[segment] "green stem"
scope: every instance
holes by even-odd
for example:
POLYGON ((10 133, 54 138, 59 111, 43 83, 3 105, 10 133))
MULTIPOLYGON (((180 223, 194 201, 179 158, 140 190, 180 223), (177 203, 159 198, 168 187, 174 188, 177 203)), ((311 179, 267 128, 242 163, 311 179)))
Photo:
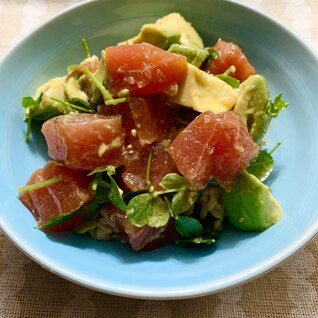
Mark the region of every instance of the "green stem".
POLYGON ((19 192, 30 191, 34 191, 42 188, 47 187, 53 184, 61 181, 63 179, 59 176, 56 176, 56 177, 46 180, 41 181, 36 183, 24 186, 19 187, 17 190, 19 192))
POLYGON ((159 191, 154 191, 153 194, 154 197, 164 194, 173 193, 180 191, 183 188, 180 188, 176 189, 170 189, 159 191))
POLYGON ((113 100, 113 98, 106 88, 103 85, 103 84, 98 81, 98 80, 91 72, 88 68, 88 67, 85 66, 83 69, 86 74, 92 81, 101 92, 103 96, 105 102, 111 100, 113 100))
POLYGON ((120 103, 124 103, 128 101, 130 99, 126 97, 125 98, 121 98, 113 99, 105 101, 105 105, 116 105, 120 103))
POLYGON ((83 48, 86 58, 89 58, 91 56, 89 52, 88 45, 86 41, 87 40, 83 38, 82 40, 82 44, 83 48))
POLYGON ((272 155, 275 150, 283 143, 281 142, 279 142, 272 148, 273 149, 269 151, 269 154, 272 155))
POLYGON ((236 69, 234 65, 232 65, 222 74, 225 75, 229 76, 230 73, 235 73, 236 69))
POLYGON ((150 186, 150 175, 152 159, 152 156, 153 152, 151 147, 149 150, 147 162, 146 173, 145 182, 146 188, 149 184, 150 186))
POLYGON ((30 139, 31 127, 32 120, 31 115, 31 111, 29 108, 29 112, 27 122, 27 129, 25 137, 25 141, 28 143, 30 139))
POLYGON ((77 110, 83 112, 90 113, 94 113, 94 110, 88 109, 87 108, 72 104, 68 102, 54 98, 55 97, 50 97, 51 100, 52 98, 52 100, 60 103, 75 110, 77 110))
POLYGON ((102 173, 96 173, 92 182, 91 181, 90 189, 91 187, 91 191, 96 192, 97 189, 100 182, 101 182, 102 178, 102 173))

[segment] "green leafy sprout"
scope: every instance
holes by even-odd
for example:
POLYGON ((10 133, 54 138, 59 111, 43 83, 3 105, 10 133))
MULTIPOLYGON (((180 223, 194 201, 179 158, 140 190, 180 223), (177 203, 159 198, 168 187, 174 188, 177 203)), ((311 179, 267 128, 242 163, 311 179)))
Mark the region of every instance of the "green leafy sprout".
POLYGON ((279 113, 283 110, 287 108, 289 104, 285 101, 282 98, 282 93, 281 93, 273 100, 275 101, 271 103, 271 117, 274 118, 278 117, 279 113))
POLYGON ((22 105, 26 110, 27 108, 27 129, 25 137, 25 141, 29 143, 31 130, 32 121, 34 114, 39 107, 42 100, 43 94, 42 92, 37 99, 38 100, 35 100, 31 97, 24 97, 22 100, 22 105))
POLYGON ((24 186, 19 187, 17 190, 19 192, 31 191, 35 191, 52 185, 61 181, 63 179, 59 176, 55 176, 55 177, 46 180, 40 181, 36 183, 24 186))
POLYGON ((240 84, 240 81, 235 78, 229 75, 232 73, 235 73, 236 71, 236 69, 234 65, 232 65, 222 74, 220 74, 216 75, 216 77, 222 80, 232 87, 233 88, 238 88, 240 84))
POLYGON ((86 39, 83 38, 81 41, 82 45, 86 58, 90 58, 91 57, 88 46, 86 39))

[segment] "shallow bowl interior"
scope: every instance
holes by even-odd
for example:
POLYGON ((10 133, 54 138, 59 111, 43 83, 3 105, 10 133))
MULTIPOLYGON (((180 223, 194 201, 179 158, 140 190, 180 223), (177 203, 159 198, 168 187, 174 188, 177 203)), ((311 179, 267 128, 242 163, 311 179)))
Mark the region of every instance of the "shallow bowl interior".
POLYGON ((233 286, 251 279, 275 266, 298 250, 316 234, 318 227, 317 199, 318 195, 318 151, 316 145, 318 138, 318 117, 316 91, 318 79, 318 67, 317 58, 301 41, 286 29, 269 18, 236 3, 214 0, 186 1, 170 0, 156 1, 105 0, 85 3, 56 17, 25 38, 3 58, 0 67, 0 112, 0 164, 0 226, 9 238, 28 255, 43 266, 64 277, 85 286, 106 292, 125 296, 151 298, 182 298, 207 294, 233 286), (142 25, 173 11, 178 11, 188 19, 203 37, 206 45, 213 45, 219 37, 238 43, 259 72, 267 78, 273 98, 281 91, 291 107, 274 120, 267 136, 269 149, 279 142, 283 143, 274 154, 276 163, 275 170, 269 181, 273 193, 285 211, 283 219, 277 224, 263 233, 243 233, 226 226, 215 247, 206 247, 188 250, 171 245, 152 252, 137 254, 127 246, 116 242, 96 242, 87 237, 71 234, 47 235, 35 229, 35 220, 17 199, 17 187, 24 184, 34 170, 44 165, 47 159, 46 148, 40 133, 33 134, 31 143, 25 144, 24 137, 26 126, 23 122, 23 110, 20 106, 22 96, 32 95, 37 87, 51 78, 65 74, 67 65, 77 63, 84 58, 80 38, 86 38, 91 52, 99 55, 102 49, 135 35, 142 25))

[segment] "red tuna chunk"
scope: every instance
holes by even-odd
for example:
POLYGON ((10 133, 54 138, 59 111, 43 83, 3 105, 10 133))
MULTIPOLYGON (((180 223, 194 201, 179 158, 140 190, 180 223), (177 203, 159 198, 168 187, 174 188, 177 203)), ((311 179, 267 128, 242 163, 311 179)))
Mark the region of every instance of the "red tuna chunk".
POLYGON ((135 98, 132 98, 129 103, 124 103, 114 106, 100 105, 98 110, 100 114, 109 115, 119 115, 122 117, 123 131, 126 137, 125 140, 126 145, 139 143, 141 145, 153 143, 155 141, 161 141, 168 138, 171 126, 170 113, 170 109, 165 102, 153 97, 148 97, 144 98, 139 97, 135 98))
POLYGON ((249 165, 250 161, 257 156, 259 148, 252 140, 246 127, 242 124, 238 115, 232 111, 216 114, 209 111, 200 115, 181 132, 171 144, 168 150, 179 170, 190 183, 197 189, 201 189, 205 187, 210 179, 214 178, 226 189, 230 189, 233 179, 249 165))
POLYGON ((134 148, 128 151, 125 156, 125 169, 123 173, 123 179, 127 187, 133 191, 137 191, 143 189, 147 186, 145 183, 148 155, 149 155, 150 147, 152 148, 152 157, 150 173, 150 182, 154 187, 155 189, 159 189, 159 183, 164 176, 169 173, 174 172, 178 172, 177 168, 169 153, 166 150, 161 144, 155 144, 150 146, 144 147, 140 150, 134 148))
POLYGON ((172 85, 179 83, 185 79, 187 72, 187 61, 186 57, 168 52, 147 43, 131 44, 114 46, 106 48, 106 66, 108 82, 108 86, 112 93, 115 94, 124 89, 128 89, 131 96, 141 96, 158 94, 166 90, 172 85))
POLYGON ((139 138, 141 144, 150 144, 156 141, 161 141, 166 138, 167 138, 171 125, 168 106, 162 101, 158 99, 152 98, 135 98, 130 104, 130 106, 135 123, 136 133, 139 138))
MULTIPOLYGON (((40 227, 43 227, 46 222, 52 219, 62 215, 71 213, 77 210, 84 205, 88 204, 93 198, 92 194, 89 190, 89 184, 91 181, 91 177, 87 177, 83 172, 74 170, 61 165, 54 161, 50 161, 42 168, 35 171, 31 176, 26 185, 31 185, 43 181, 51 179, 55 177, 60 177, 61 180, 46 187, 44 187, 31 191, 25 191, 20 193, 19 198, 24 205, 29 209, 37 221, 40 227)), ((65 227, 57 229, 52 228, 49 230, 65 230, 70 229, 82 218, 77 216, 68 223, 68 228, 65 227)))
POLYGON ((72 114, 68 115, 62 115, 51 119, 45 122, 42 127, 42 133, 44 134, 48 147, 48 155, 54 159, 63 163, 69 167, 75 169, 91 171, 99 167, 110 165, 117 167, 122 163, 122 152, 123 138, 121 120, 121 116, 105 116, 97 114, 72 114))
POLYGON ((250 75, 256 74, 256 71, 240 48, 235 44, 230 42, 226 42, 220 39, 219 39, 214 48, 217 52, 219 56, 218 59, 212 60, 206 69, 207 72, 213 74, 223 74, 231 65, 235 66, 236 70, 235 72, 230 74, 233 77, 241 81, 242 82, 246 80, 250 75))

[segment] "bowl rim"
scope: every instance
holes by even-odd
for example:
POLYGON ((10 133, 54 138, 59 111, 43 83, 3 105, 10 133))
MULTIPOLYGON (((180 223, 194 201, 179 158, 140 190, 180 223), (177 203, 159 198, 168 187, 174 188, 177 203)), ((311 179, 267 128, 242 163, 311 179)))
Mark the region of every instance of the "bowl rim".
MULTIPOLYGON (((230 276, 226 279, 222 279, 213 283, 200 284, 200 288, 180 291, 171 289, 170 290, 149 292, 149 290, 135 289, 119 287, 119 288, 87 279, 73 273, 45 258, 23 244, 23 242, 16 238, 11 231, 7 228, 0 217, 0 228, 8 239, 21 251, 34 261, 49 271, 67 280, 82 286, 98 291, 118 296, 142 299, 160 299, 164 300, 171 299, 183 299, 203 296, 224 291, 246 283, 269 272, 300 250, 313 239, 318 232, 318 218, 307 230, 304 234, 291 244, 268 259, 247 270, 242 271, 230 276)), ((0 65, 16 50, 27 41, 35 33, 40 31, 55 20, 71 11, 95 2, 100 2, 104 0, 86 0, 80 3, 74 4, 63 10, 57 13, 42 23, 33 27, 24 34, 18 36, 10 47, 6 49, 0 58, 0 65)), ((237 0, 221 0, 223 1, 246 9, 265 18, 288 34, 298 42, 302 44, 318 65, 318 53, 312 46, 307 39, 303 39, 295 32, 268 14, 254 8, 237 0)))

